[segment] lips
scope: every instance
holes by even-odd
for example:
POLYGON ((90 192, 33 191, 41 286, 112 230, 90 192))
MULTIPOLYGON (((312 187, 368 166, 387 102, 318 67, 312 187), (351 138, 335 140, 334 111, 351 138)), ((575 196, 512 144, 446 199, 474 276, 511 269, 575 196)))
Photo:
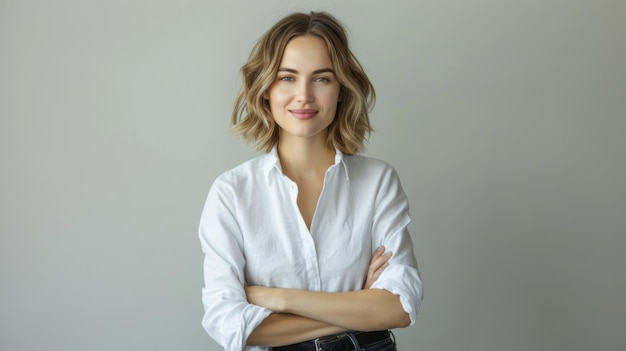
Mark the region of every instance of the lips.
POLYGON ((312 118, 316 116, 318 112, 317 110, 311 109, 293 109, 289 112, 296 118, 302 120, 307 120, 312 118))

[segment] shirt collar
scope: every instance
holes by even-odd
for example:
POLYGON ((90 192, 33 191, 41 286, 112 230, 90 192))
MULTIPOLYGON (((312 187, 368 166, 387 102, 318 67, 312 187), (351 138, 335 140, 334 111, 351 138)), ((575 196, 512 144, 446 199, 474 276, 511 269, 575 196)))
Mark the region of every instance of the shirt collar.
POLYGON ((268 179, 271 174, 271 172, 276 170, 280 173, 282 173, 282 169, 279 158, 278 159, 277 146, 275 145, 265 156, 263 164, 264 168, 264 172, 268 179))
MULTIPOLYGON (((269 182, 271 178, 272 172, 277 172, 282 175, 282 169, 278 155, 277 149, 277 145, 274 145, 272 149, 266 155, 263 164, 264 172, 269 182)), ((345 171, 346 179, 349 180, 349 174, 347 165, 345 161, 345 157, 343 153, 339 150, 335 148, 335 163, 332 167, 341 164, 345 171)))

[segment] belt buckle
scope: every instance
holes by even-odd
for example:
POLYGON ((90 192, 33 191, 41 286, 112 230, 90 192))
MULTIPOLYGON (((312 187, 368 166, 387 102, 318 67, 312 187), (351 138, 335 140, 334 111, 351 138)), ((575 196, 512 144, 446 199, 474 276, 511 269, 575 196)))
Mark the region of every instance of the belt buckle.
POLYGON ((327 336, 319 337, 315 339, 314 340, 314 346, 316 351, 323 351, 323 349, 321 345, 321 342, 337 339, 343 335, 344 334, 340 334, 340 335, 327 336))
POLYGON ((314 338, 314 346, 316 351, 323 351, 323 349, 320 344, 320 338, 316 338, 315 340, 314 338))
POLYGON ((324 350, 321 344, 322 342, 336 340, 346 337, 351 341, 355 348, 355 351, 359 349, 358 343, 357 343, 354 335, 350 333, 344 333, 340 334, 321 337, 314 339, 314 346, 316 350, 317 351, 324 351, 324 350))

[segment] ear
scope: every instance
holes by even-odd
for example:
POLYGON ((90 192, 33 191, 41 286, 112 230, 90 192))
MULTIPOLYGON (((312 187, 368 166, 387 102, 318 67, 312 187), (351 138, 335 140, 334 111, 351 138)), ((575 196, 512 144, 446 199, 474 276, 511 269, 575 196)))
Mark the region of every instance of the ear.
POLYGON ((267 91, 268 90, 264 91, 262 95, 263 99, 268 100, 269 100, 269 95, 267 91))

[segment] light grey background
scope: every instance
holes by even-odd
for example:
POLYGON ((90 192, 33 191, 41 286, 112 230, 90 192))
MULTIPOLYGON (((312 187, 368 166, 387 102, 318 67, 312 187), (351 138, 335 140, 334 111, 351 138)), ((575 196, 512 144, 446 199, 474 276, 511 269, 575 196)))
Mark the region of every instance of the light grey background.
POLYGON ((376 129, 366 154, 386 160, 398 169, 412 206, 411 229, 427 292, 417 326, 395 332, 402 350, 623 350, 626 326, 626 184, 626 2, 620 0, 322 1, 156 1, 0 0, 0 350, 219 350, 201 328, 202 255, 195 230, 206 193, 216 175, 258 154, 228 132, 230 110, 238 84, 238 71, 255 41, 274 21, 293 10, 330 10, 350 29, 353 47, 378 90, 378 103, 371 118, 376 129))

